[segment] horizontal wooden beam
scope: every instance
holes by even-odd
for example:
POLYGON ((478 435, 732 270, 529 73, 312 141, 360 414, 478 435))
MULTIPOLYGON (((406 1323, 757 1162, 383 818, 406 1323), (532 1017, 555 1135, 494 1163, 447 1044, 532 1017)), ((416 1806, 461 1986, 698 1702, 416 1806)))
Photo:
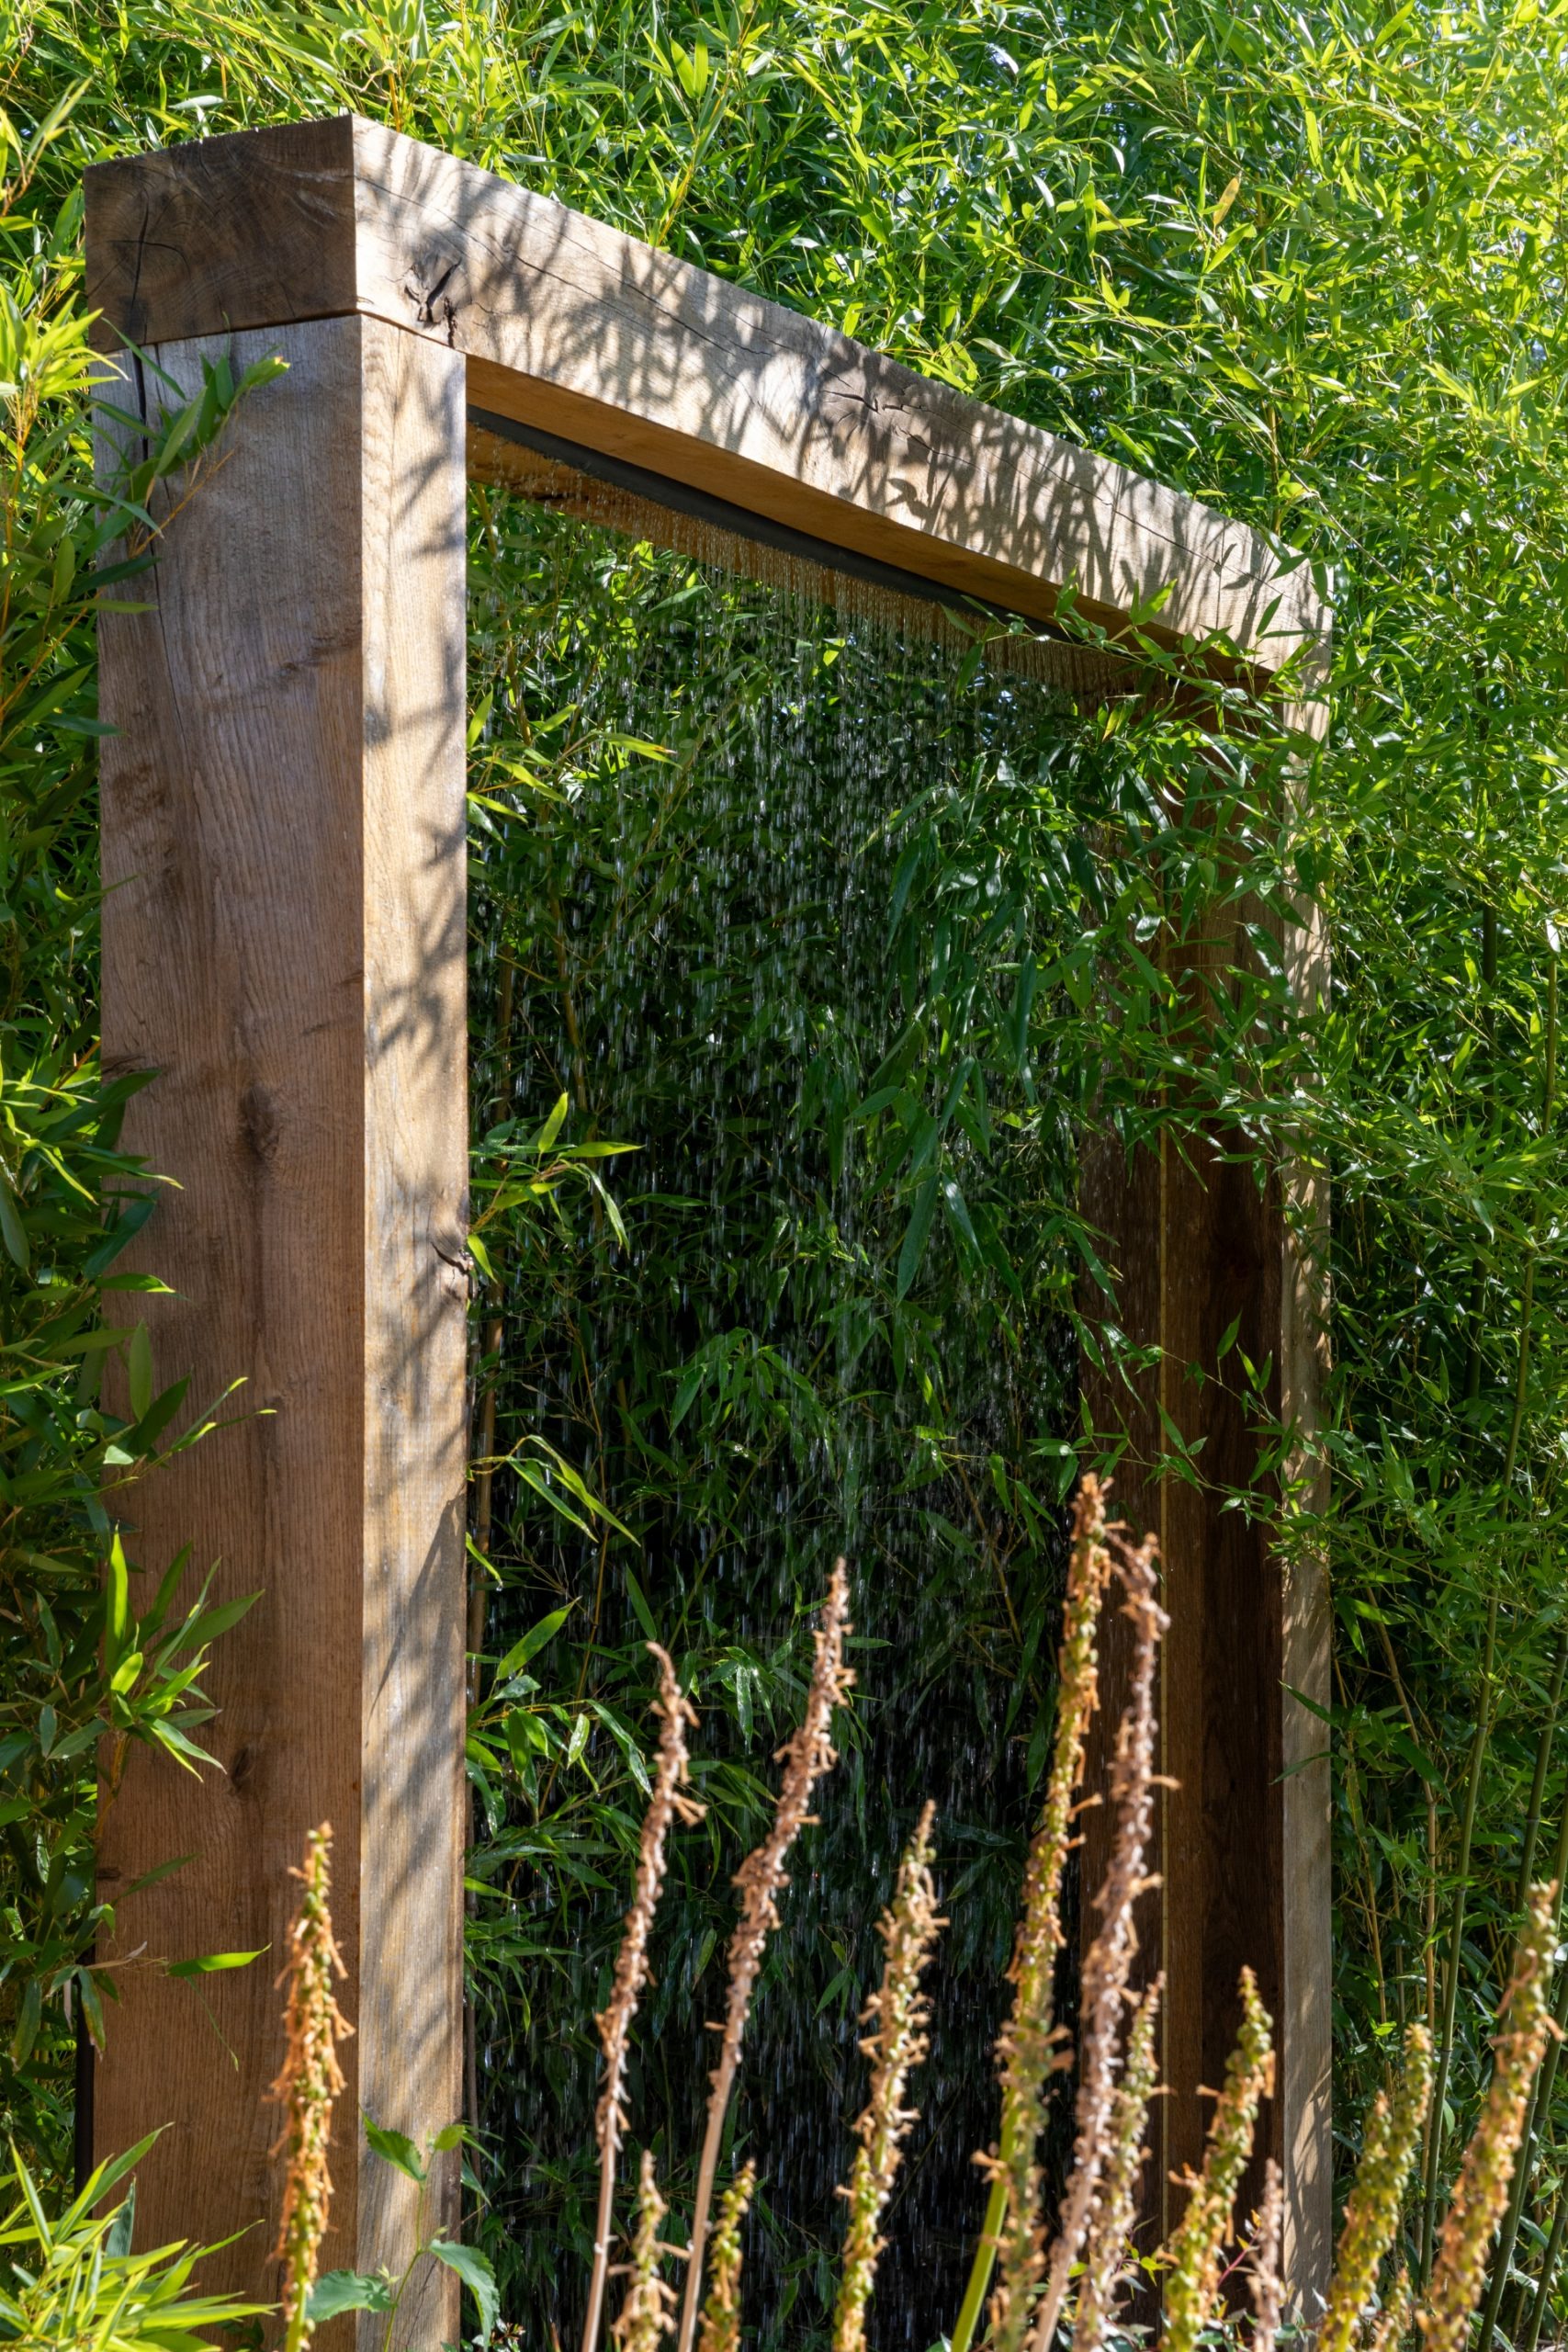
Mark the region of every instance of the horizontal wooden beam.
POLYGON ((350 117, 244 132, 96 167, 87 174, 88 295, 107 349, 127 337, 141 345, 355 312, 384 320, 465 354, 469 404, 619 458, 819 539, 1043 621, 1071 583, 1084 616, 1113 632, 1163 594, 1151 633, 1169 644, 1220 636, 1265 673, 1303 654, 1320 670, 1329 615, 1308 566, 1285 564, 1262 536, 1202 503, 933 381, 814 321, 482 170, 379 126, 350 117))

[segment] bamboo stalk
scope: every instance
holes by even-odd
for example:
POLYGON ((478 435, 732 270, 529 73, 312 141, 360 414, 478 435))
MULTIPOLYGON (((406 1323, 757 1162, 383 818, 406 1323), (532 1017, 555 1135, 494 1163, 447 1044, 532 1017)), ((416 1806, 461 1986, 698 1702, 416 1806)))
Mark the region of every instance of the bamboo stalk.
MULTIPOLYGON (((468 1656, 468 1700, 470 1709, 477 1707, 481 1696, 482 1658, 488 1622, 490 1555, 492 1531, 493 1483, 500 1356, 504 1333, 499 1296, 485 1325, 480 1346, 481 1361, 495 1360, 480 1402, 478 1454, 479 1467, 475 1484, 474 1549, 480 1557, 468 1559, 465 1643, 468 1656)), ((497 1096, 502 1106, 510 1099, 512 1079, 510 1043, 513 1006, 515 966, 503 949, 497 1024, 500 1049, 497 1096)), ((465 2103, 468 2126, 477 2142, 479 2130, 477 2019, 473 1996, 465 1981, 463 2022, 465 2103)), ((465 1917, 476 1917, 476 1896, 470 1888, 464 1894, 465 1917)))
MULTIPOLYGON (((1543 1808, 1545 1782, 1554 1747, 1568 1664, 1568 1629, 1564 1629, 1558 1645, 1546 1715, 1539 1738, 1516 1894, 1516 1910, 1524 1911, 1533 1876, 1535 1854, 1543 1808)), ((1562 1873, 1561 1861, 1553 1874, 1561 1883, 1562 1873)))
POLYGON ((1568 2189, 1560 2190, 1554 2208, 1552 2224, 1528 2327, 1517 2352, 1536 2352, 1556 2271, 1562 2256, 1564 2239, 1568 2233, 1568 2189))
MULTIPOLYGON (((488 1562, 491 1542, 493 1502, 493 1464, 496 1448, 497 1397, 503 1325, 499 1296, 485 1325, 480 1351, 482 1360, 496 1359, 479 1404, 479 1468, 475 1485, 474 1543, 482 1561, 488 1562)), ((470 1561, 468 1602, 468 1646, 470 1657, 469 1704, 476 1705, 481 1694, 479 1684, 488 1612, 488 1572, 479 1563, 470 1561)), ((503 954, 497 1024, 502 1048, 497 1093, 503 1105, 510 1098, 512 1080, 510 1040, 513 1011, 515 967, 510 956, 503 954)))
MULTIPOLYGON (((1500 1586, 1495 1574, 1489 1597, 1481 1672, 1481 1703, 1467 1770, 1461 1833, 1444 1980, 1444 2001, 1428 2142, 1421 2233, 1420 2279, 1424 2286, 1431 2275, 1442 2149, 1442 2120, 1454 2039, 1471 1860, 1482 1772, 1490 1741, 1495 1696, 1494 1686, 1500 1586)), ((1522 1287, 1519 1336, 1512 1412, 1500 1487, 1499 1526, 1506 1521, 1527 1400, 1536 1270, 1543 1201, 1537 1186, 1522 1287)), ((1554 948, 1550 959, 1541 1139, 1551 1133, 1555 1103, 1560 964, 1554 948)))

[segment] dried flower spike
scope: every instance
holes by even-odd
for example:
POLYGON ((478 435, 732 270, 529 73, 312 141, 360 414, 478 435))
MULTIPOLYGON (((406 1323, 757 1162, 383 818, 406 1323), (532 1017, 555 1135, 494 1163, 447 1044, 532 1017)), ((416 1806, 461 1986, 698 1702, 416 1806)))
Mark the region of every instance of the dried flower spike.
POLYGON ((1251 2153, 1258 2104, 1273 2088, 1272 2022, 1260 2001, 1252 1970, 1242 1969, 1243 2020, 1209 2129, 1201 2174, 1188 2177, 1189 2205, 1169 2243, 1170 2267, 1166 2286, 1163 2352, 1193 2352, 1213 2315, 1218 2297, 1222 2255, 1232 2231, 1235 2190, 1251 2153))
POLYGON ((1129 1701, 1118 1730, 1109 1792, 1116 1816, 1111 1858, 1103 1883, 1094 1898, 1100 1924, 1084 1962, 1081 1996, 1083 2019, 1074 2164, 1063 2201, 1044 2291, 1032 2320, 1029 2337, 1032 2352, 1048 2352, 1088 2230, 1100 2172, 1112 2142, 1112 2113, 1122 2017, 1131 1969, 1139 1945, 1133 1918, 1137 1900, 1150 1885, 1145 1865, 1152 1828, 1156 1733, 1155 1693, 1159 1645, 1169 1621, 1156 1598, 1157 1545, 1150 1537, 1134 1550, 1112 1532, 1113 1566, 1125 1589, 1124 1613, 1133 1623, 1135 1645, 1129 1701))
POLYGON ((1074 2352, 1098 2352, 1111 2330, 1127 2249, 1136 2220, 1139 2175, 1147 2152, 1143 2143, 1149 2108, 1157 2082, 1156 2030, 1164 1981, 1160 1976, 1138 2002, 1128 2041, 1126 2060, 1112 2106, 1110 2150, 1093 2208, 1072 2335, 1074 2352))
POLYGON ((672 1819, 690 1823, 702 1816, 703 1807, 683 1793, 690 1773, 684 1730, 697 1720, 677 1680, 671 1659, 660 1645, 647 1645, 659 1668, 660 1691, 652 1707, 660 1723, 652 1791, 642 1827, 632 1905, 626 1917, 609 2005, 597 2019, 605 2062, 605 2081, 596 2112, 601 2174, 592 2269, 582 2352, 595 2352, 600 2331, 613 2226, 616 2160, 625 2119, 624 2088, 628 2034, 647 1973, 648 1942, 666 1869, 665 1843, 672 1819))
POLYGON ((661 2243, 658 2234, 668 2210, 657 2186, 652 2152, 645 2148, 641 2157, 637 2224, 634 2239, 628 2285, 622 2309, 610 2333, 620 2352, 657 2352, 661 2337, 674 2333, 674 2290, 660 2276, 664 2257, 679 2251, 661 2243))
POLYGON ((860 2046, 874 2060, 870 2098, 855 2127, 860 2143, 846 2196, 851 2209, 833 2328, 833 2352, 863 2352, 865 2315, 884 2241, 878 2232, 901 2154, 901 2143, 918 2112, 903 2105, 910 2073, 928 2052, 929 2006, 919 1986, 940 1926, 931 1870, 935 1807, 929 1801, 899 1866, 894 1901, 878 1926, 886 1950, 882 1984, 863 2012, 876 2029, 860 2046))
POLYGON ((1351 2352, 1373 2301, 1379 2267, 1397 2232, 1405 2185, 1422 2137, 1432 2086, 1431 2041, 1424 2024, 1412 2023, 1404 2037, 1404 2062, 1391 2099, 1380 2093, 1364 2128, 1362 2154, 1348 2199, 1318 2335, 1318 2352, 1351 2352))
POLYGON ((1283 2187, 1280 2169, 1272 2156, 1266 2160, 1264 2198, 1254 2222, 1250 2260, 1254 2324, 1250 2352, 1273 2352, 1283 2312, 1285 2290, 1282 2269, 1283 2187))
POLYGON ((307 2312, 333 2193, 328 2165, 333 2102, 345 2085, 334 2045, 353 2031, 337 2008, 333 1978, 347 1973, 333 1938, 330 1911, 332 1826, 324 1823, 308 1836, 304 1868, 290 1871, 304 1885, 299 1911, 289 1930, 288 1957, 276 1983, 288 1985, 285 2059, 268 2096, 284 2109, 284 2126, 271 2154, 286 2154, 287 2165, 282 2218, 275 2255, 284 2265, 282 2298, 286 2324, 285 2352, 303 2352, 313 2332, 307 2312))
POLYGON ((1502 2008, 1491 2086, 1464 2157, 1444 2226, 1425 2302, 1416 2316, 1427 2352, 1464 2352, 1471 2319, 1483 2284, 1487 2256, 1506 2203, 1535 2076, 1553 2026, 1546 1998, 1555 1937, 1556 1887, 1537 1886, 1530 1890, 1529 1915, 1502 2008))
POLYGON ((1403 2264, 1397 2273, 1390 2294, 1374 2319, 1366 2340, 1366 2352, 1393 2352, 1393 2347, 1403 2343, 1410 2332, 1413 2316, 1413 2300, 1408 2272, 1403 2264))
POLYGON ((739 2062, 750 2000, 771 1930, 777 1923, 777 1896, 787 1883, 784 1863, 807 1817, 814 1783, 836 1760, 829 1736, 832 1713, 845 1700, 854 1679, 842 1661, 850 1628, 846 1563, 836 1563, 814 1641, 814 1664, 802 1724, 778 1755, 784 1767, 773 1827, 767 1838, 742 1864, 735 1882, 740 1892, 740 1917, 728 1947, 729 1981, 720 2059, 714 2071, 695 2195, 688 2271, 681 2321, 679 2352, 692 2352, 700 2300, 704 2246, 725 2119, 739 2062))
POLYGON ((1053 2022, 1053 1976, 1061 1943, 1060 1896, 1088 1728, 1098 1702, 1097 1624, 1111 1563, 1105 1543, 1105 1489, 1087 1473, 1077 1494, 1059 1662, 1057 1717, 1046 1793, 1027 1862, 1020 1921, 1010 1973, 1014 1989, 1010 2017, 998 2041, 1001 2079, 999 2155, 989 2160, 994 2180, 982 2238, 953 2340, 954 2352, 965 2352, 980 2312, 992 2260, 999 2256, 1000 2274, 990 2317, 995 2352, 1019 2352, 1044 2263, 1037 2150, 1045 2118, 1046 2086, 1059 2059, 1053 2022))
POLYGON ((722 2195, 711 2243, 711 2273, 709 2290, 703 2308, 697 2352, 739 2352, 741 2339, 739 2284, 742 2265, 741 2227, 756 2187, 756 2167, 749 2161, 722 2195))

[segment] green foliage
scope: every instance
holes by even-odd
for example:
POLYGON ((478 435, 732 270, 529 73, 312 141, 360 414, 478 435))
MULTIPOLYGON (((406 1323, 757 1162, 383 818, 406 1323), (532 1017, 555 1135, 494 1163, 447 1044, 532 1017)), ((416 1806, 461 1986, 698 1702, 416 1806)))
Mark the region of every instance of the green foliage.
POLYGON ((57 2219, 49 2218, 45 2199, 22 2160, 12 2152, 17 2199, 0 2221, 0 2336, 28 2352, 202 2352, 266 2308, 191 2290, 192 2273, 205 2250, 178 2245, 136 2253, 131 2250, 134 2189, 102 2215, 93 2211, 127 2177, 152 2143, 151 2136, 117 2159, 96 2167, 57 2219))
POLYGON ((401 2300, 420 2267, 433 2261, 454 2272, 473 2297, 479 2322, 479 2352, 489 2344, 499 2317, 499 2301, 491 2266, 479 2249, 426 2233, 427 2204, 431 2167, 436 2154, 458 2147, 466 2135, 460 2123, 443 2128, 422 2151, 405 2133, 378 2126, 367 2115, 364 2120, 367 2143, 372 2152, 415 2185, 419 2193, 409 2258, 400 2273, 340 2270, 321 2275, 310 2289, 306 2308, 307 2323, 311 2329, 349 2312, 385 2314, 384 2346, 389 2348, 401 2300))
POLYGON ((112 1528, 124 1489, 146 1464, 212 1425, 179 1383, 159 1389, 134 1299, 157 1283, 114 1271, 120 1250, 152 1209, 153 1191, 116 1141, 135 1073, 105 1079, 96 1061, 95 603, 120 597, 150 561, 152 526, 144 503, 155 480, 194 477, 247 384, 217 368, 197 399, 160 413, 131 464, 96 485, 83 404, 94 368, 79 293, 80 196, 48 192, 73 91, 23 132, 0 125, 12 171, 0 199, 0 454, 5 496, 0 576, 0 1884, 6 1928, 0 1961, 0 2111, 51 2178, 62 2161, 75 2009, 101 2037, 104 1986, 90 1960, 96 1928, 90 1848, 99 1759, 113 1781, 127 1741, 151 1742, 189 1767, 206 1710, 198 1682, 210 1643, 238 1613, 185 1593, 186 1561, 164 1563, 151 1590, 135 1579, 112 1528))
POLYGON ((503 1585, 491 1654, 525 1625, 476 1716, 486 1830, 471 1861, 474 1969, 497 2253, 513 2305, 572 2330, 578 2281, 558 2248, 586 2243, 594 2053, 588 2020, 605 2000, 635 1819, 646 1639, 667 1642, 704 1713, 705 1832, 677 1840, 666 1935, 685 1964, 661 1970, 636 2109, 672 2198, 688 2196, 706 2060, 685 2019, 730 1927, 729 1873, 761 1828, 751 1719, 791 1705, 804 1621, 840 1546, 856 1565, 856 1627, 876 1667, 852 1739, 850 1806, 812 1838, 812 1884, 760 2000, 753 2078, 799 2083, 792 2120, 741 2095, 737 2133, 767 2158, 751 2289, 768 2330, 824 2328, 845 2150, 840 2079, 851 2026, 875 1971, 875 1890, 927 1793, 937 1792, 963 1894, 946 1951, 931 2105, 944 2120, 906 2198, 905 2227, 941 2243, 920 2296, 952 2301, 984 2190, 969 2156, 990 2135, 996 1984, 1050 1723, 1059 1505, 1077 1465, 1075 1319, 1098 1257, 1076 1204, 1077 1130, 1093 1107, 1134 1136, 1195 1114, 1192 1089, 1163 1113, 1150 1074, 1192 1069, 1200 1038, 1220 1041, 1232 1103, 1288 1050, 1278 978, 1260 965, 1209 1001, 1180 990, 1139 945, 1245 887, 1263 910, 1277 865, 1278 750, 1156 713, 1087 713, 1008 662, 904 636, 871 613, 806 606, 671 554, 494 497, 481 503, 470 568, 473 663, 485 683, 473 869, 480 1106, 570 1102, 561 1138, 630 1133, 639 1147, 614 1173, 621 1213, 490 1224, 482 1373, 503 1463, 527 1440, 615 1506, 595 1528, 498 1474, 488 1559, 503 1585), (1216 840, 1250 853, 1223 870, 1216 840))

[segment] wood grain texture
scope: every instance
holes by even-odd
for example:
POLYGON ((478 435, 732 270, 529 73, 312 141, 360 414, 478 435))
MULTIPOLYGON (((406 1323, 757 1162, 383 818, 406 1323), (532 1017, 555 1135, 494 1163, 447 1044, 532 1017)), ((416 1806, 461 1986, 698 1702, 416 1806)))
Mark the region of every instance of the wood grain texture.
MULTIPOLYGON (((1308 1545, 1283 1556, 1266 1528, 1224 1507, 1225 1492, 1258 1484, 1258 1429, 1237 1384, 1237 1353, 1269 1369, 1265 1417, 1314 1430, 1322 1367, 1322 1199, 1295 1170, 1264 1183, 1201 1140, 1183 1153, 1167 1131, 1158 1145, 1129 1154, 1102 1136, 1085 1151, 1081 1199, 1118 1276, 1118 1323, 1151 1364, 1128 1384, 1087 1363, 1083 1381, 1096 1429, 1125 1442, 1114 1489, 1118 1507, 1136 1530, 1158 1532, 1171 1624, 1161 1675, 1161 1768, 1178 1784, 1162 1794, 1158 1866, 1167 1883, 1145 1908, 1139 1981, 1163 1967, 1167 1979, 1161 2067, 1170 2091, 1154 2115, 1141 2243, 1168 2235, 1185 2202, 1170 2176, 1201 2161, 1208 2111, 1197 2086, 1219 2084, 1239 2020, 1238 1972, 1250 1963, 1276 2026, 1279 2093, 1264 2110, 1258 2148, 1282 2163, 1287 2187, 1287 2272, 1293 2296, 1310 2310, 1327 2279, 1331 2215, 1328 1804, 1321 1726, 1286 1685, 1316 1698, 1325 1686, 1328 1623, 1321 1561, 1308 1545), (1175 1430, 1192 1454, 1192 1476, 1156 1474, 1175 1430), (1218 1345, 1234 1319, 1235 1350, 1221 1364, 1218 1345)), ((1089 1770, 1102 1772, 1127 1683, 1130 1650, 1119 1625, 1103 1644, 1102 1713, 1089 1770)), ((1204 969, 1211 980, 1245 953, 1239 934, 1167 947, 1186 979, 1204 969)), ((1300 999, 1321 982, 1322 934, 1300 928, 1284 942, 1300 999)), ((1098 1810, 1085 1815, 1085 1887, 1103 1871, 1110 1824, 1098 1810)), ((1254 2203, 1262 2185, 1255 2165, 1241 2198, 1254 2203)))
MULTIPOLYGON (((334 1913, 355 2037, 344 2045, 327 2267, 405 2260, 412 2191, 378 2163, 361 2165, 358 2109, 422 2137, 460 2112, 466 1111, 463 377, 454 355, 377 321, 350 317, 236 339, 239 362, 281 346, 289 372, 252 396, 163 542, 147 614, 102 617, 102 709, 120 731, 104 745, 104 1048, 107 1067, 157 1071, 127 1118, 127 1146, 174 1179, 135 1247, 177 1294, 146 1302, 160 1380, 190 1374, 195 1405, 243 1376, 240 1427, 207 1438, 130 1496, 141 1590, 184 1543, 219 1593, 263 1596, 213 1654, 211 1746, 223 1769, 197 1779, 134 1752, 103 1822, 100 1891, 116 1903, 117 2007, 96 2086, 99 2153, 169 2122, 139 2185, 139 2237, 245 2235, 209 2267, 231 2287, 276 2291, 276 2112, 262 2102, 283 2048, 276 1977, 307 1829, 325 1818, 334 1826, 334 1913), (252 1969, 174 1984, 154 1964, 210 1950, 268 1948, 252 1969), (186 1866, 145 1892, 124 1893, 142 1871, 182 1853, 186 1866)), ((399 2324, 406 2342, 457 2337, 456 2281, 440 2270, 399 2324)), ((227 342, 164 345, 157 362, 186 387, 227 342)), ((456 2174, 447 2159, 434 2218, 456 2221, 456 2174)))
POLYGON ((1266 672, 1327 638, 1327 613, 1307 566, 1285 571, 1262 537, 1202 504, 932 381, 828 328, 543 198, 381 127, 349 118, 247 132, 96 167, 88 173, 89 296, 111 345, 117 331, 139 342, 281 323, 352 309, 405 326, 466 355, 473 403, 619 456, 816 535, 1043 618, 1072 581, 1085 613, 1111 630, 1161 590, 1169 594, 1151 630, 1169 642, 1222 632, 1266 672))

